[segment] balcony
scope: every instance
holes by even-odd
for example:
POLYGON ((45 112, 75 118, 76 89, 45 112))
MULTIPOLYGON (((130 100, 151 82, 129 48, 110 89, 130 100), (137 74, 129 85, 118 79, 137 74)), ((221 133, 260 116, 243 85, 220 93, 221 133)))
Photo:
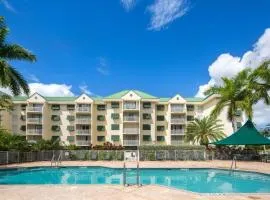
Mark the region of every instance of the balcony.
POLYGON ((33 106, 29 106, 28 108, 27 106, 27 111, 30 112, 42 112, 42 108, 44 107, 41 106, 37 106, 39 107, 35 106, 37 107, 33 106))
POLYGON ((123 140, 123 146, 139 146, 139 140, 123 140))
POLYGON ((76 140, 76 145, 79 146, 90 146, 91 141, 89 140, 76 140))
POLYGON ((176 113, 181 113, 185 112, 185 110, 184 106, 173 106, 172 104, 171 108, 171 112, 176 113))
POLYGON ((184 118, 172 118, 171 121, 172 124, 185 124, 186 123, 186 119, 184 118))
POLYGON ((171 135, 184 135, 184 129, 172 129, 171 131, 171 135))
POLYGON ((126 134, 139 134, 139 128, 124 128, 123 133, 126 134))
POLYGON ((82 112, 82 113, 86 112, 90 112, 91 108, 90 110, 90 107, 76 107, 76 112, 82 112))
POLYGON ((90 118, 77 118, 76 120, 76 124, 90 124, 91 120, 90 118))
POLYGON ((34 124, 42 124, 42 118, 27 118, 27 123, 34 124))
POLYGON ((139 117, 137 116, 124 116, 124 122, 138 122, 139 121, 139 117))
POLYGON ((90 135, 90 130, 88 129, 84 129, 86 130, 78 129, 80 130, 76 130, 76 134, 79 135, 90 135))
POLYGON ((123 107, 125 111, 126 110, 138 110, 138 108, 136 104, 137 103, 124 103, 123 107))
POLYGON ((42 129, 27 129, 27 135, 42 135, 42 129))

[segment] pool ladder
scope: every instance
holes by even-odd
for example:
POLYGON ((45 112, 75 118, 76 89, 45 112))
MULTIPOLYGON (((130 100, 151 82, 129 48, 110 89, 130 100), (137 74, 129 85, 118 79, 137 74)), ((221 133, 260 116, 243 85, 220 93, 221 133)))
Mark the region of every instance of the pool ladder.
POLYGON ((54 163, 56 168, 57 167, 61 164, 62 164, 61 160, 62 162, 62 152, 60 152, 57 159, 56 158, 55 154, 53 152, 53 155, 51 161, 51 166, 52 168, 54 163))
MULTIPOLYGON (((135 185, 135 184, 128 184, 127 181, 127 171, 126 162, 124 162, 123 167, 123 184, 124 186, 128 186, 135 185)), ((140 170, 139 166, 139 162, 137 160, 136 171, 136 183, 137 186, 141 186, 140 181, 140 177, 139 168, 140 170)))
POLYGON ((237 158, 235 154, 232 159, 231 168, 230 166, 230 171, 236 170, 237 168, 237 164, 236 166, 237 158))

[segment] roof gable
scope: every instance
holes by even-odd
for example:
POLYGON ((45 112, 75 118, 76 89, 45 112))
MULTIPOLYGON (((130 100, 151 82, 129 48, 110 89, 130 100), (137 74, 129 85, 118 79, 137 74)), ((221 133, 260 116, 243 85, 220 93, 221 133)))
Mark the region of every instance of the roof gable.
POLYGON ((38 93, 35 93, 31 95, 27 100, 28 102, 33 103, 45 103, 46 101, 46 100, 43 96, 38 93))
POLYGON ((183 98, 178 94, 176 95, 168 101, 171 103, 186 103, 186 100, 183 98))
POLYGON ((77 98, 75 101, 77 103, 93 103, 93 99, 87 95, 86 94, 82 94, 78 97, 77 98))
POLYGON ((128 93, 121 97, 123 98, 120 99, 127 100, 140 100, 141 98, 138 94, 133 91, 129 91, 128 93))

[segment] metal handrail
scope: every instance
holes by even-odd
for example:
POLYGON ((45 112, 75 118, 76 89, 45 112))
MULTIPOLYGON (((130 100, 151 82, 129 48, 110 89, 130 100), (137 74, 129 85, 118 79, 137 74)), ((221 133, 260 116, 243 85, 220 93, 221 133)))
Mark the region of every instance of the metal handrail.
POLYGON ((234 165, 234 170, 237 169, 237 164, 236 166, 237 158, 235 154, 232 159, 232 161, 230 169, 232 172, 233 168, 233 163, 234 165))

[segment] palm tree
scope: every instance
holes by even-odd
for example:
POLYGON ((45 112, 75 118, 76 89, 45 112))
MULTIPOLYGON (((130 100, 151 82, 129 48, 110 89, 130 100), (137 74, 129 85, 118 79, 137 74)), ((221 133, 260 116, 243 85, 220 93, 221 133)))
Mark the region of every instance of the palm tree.
POLYGON ((196 119, 192 122, 188 124, 185 138, 186 142, 191 142, 194 144, 206 145, 206 148, 210 142, 214 142, 224 138, 226 136, 223 132, 223 124, 220 124, 220 120, 219 120, 213 116, 209 116, 201 119, 196 119))
POLYGON ((269 64, 270 66, 270 61, 266 61, 254 70, 252 70, 249 68, 245 69, 238 73, 235 77, 231 78, 222 78, 223 82, 221 86, 214 86, 209 89, 205 92, 206 95, 217 94, 220 96, 220 100, 212 112, 212 115, 217 116, 225 107, 229 107, 228 108, 227 116, 228 120, 232 122, 232 126, 234 131, 236 130, 235 125, 235 116, 239 109, 245 112, 249 119, 252 119, 253 115, 253 105, 257 103, 258 101, 263 100, 265 104, 270 105, 269 89, 270 91, 270 71, 269 64))
POLYGON ((239 101, 241 92, 243 87, 243 83, 241 83, 241 81, 236 80, 233 78, 231 79, 223 77, 222 79, 223 83, 222 86, 214 86, 209 89, 205 92, 206 95, 217 94, 220 96, 219 103, 216 105, 211 114, 212 116, 217 117, 225 107, 228 107, 227 117, 230 122, 231 120, 233 129, 235 132, 235 116, 237 112, 240 108, 239 101))
POLYGON ((20 92, 24 92, 28 96, 30 91, 27 82, 23 77, 13 66, 9 64, 9 61, 16 60, 21 60, 33 62, 36 61, 36 56, 34 55, 29 51, 21 46, 20 45, 7 43, 5 40, 9 31, 6 25, 5 24, 4 18, 0 16, 0 86, 5 88, 8 87, 12 91, 13 95, 18 95, 22 93, 20 92))

